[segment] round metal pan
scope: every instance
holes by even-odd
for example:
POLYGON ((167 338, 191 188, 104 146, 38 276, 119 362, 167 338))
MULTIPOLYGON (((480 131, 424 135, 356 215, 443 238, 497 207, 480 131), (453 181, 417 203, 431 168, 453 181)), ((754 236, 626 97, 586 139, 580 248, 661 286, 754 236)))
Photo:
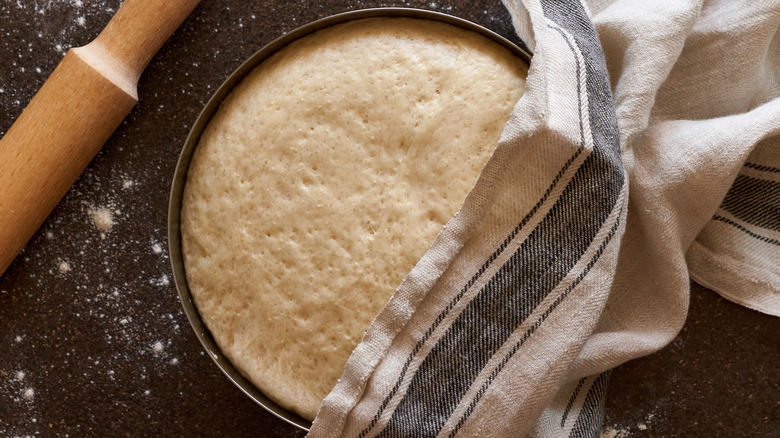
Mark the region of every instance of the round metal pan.
POLYGON ((176 287, 185 312, 199 340, 217 366, 238 388, 258 404, 277 417, 305 431, 309 430, 311 423, 297 415, 284 409, 268 398, 258 389, 240 374, 220 351, 211 334, 205 325, 194 303, 187 281, 181 246, 180 213, 184 186, 192 157, 203 131, 222 102, 234 88, 256 67, 276 52, 293 41, 327 27, 353 20, 375 17, 406 17, 444 22, 483 35, 505 47, 526 62, 530 64, 531 54, 499 35, 483 27, 463 19, 436 12, 407 8, 379 8, 352 11, 327 17, 302 26, 276 39, 257 52, 232 73, 211 98, 196 120, 187 138, 176 167, 169 200, 168 227, 169 251, 176 287))

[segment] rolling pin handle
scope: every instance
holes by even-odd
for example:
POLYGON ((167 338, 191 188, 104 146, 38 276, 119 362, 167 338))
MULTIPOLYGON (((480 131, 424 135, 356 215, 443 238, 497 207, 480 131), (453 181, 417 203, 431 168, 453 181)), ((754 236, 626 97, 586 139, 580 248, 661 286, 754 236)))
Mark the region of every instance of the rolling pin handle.
POLYGON ((69 51, 0 142, 0 276, 9 265, 137 102, 137 83, 142 71, 165 41, 197 5, 199 0, 126 0, 100 35, 90 44, 69 51))

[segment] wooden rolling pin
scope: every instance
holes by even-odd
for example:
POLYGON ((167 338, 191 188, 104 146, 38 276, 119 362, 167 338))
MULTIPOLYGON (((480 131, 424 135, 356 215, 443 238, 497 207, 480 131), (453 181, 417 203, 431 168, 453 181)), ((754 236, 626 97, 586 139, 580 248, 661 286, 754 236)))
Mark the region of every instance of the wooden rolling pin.
POLYGON ((126 0, 99 36, 88 45, 70 50, 0 142, 0 276, 3 273, 137 102, 137 83, 144 68, 167 39, 198 4, 200 0, 126 0))

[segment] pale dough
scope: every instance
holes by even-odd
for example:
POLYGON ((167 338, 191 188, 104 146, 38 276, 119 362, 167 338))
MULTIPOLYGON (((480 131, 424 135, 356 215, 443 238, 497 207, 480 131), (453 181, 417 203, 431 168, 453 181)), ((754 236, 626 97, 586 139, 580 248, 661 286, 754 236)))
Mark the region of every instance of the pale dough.
POLYGON ((445 224, 460 207, 495 146, 512 109, 523 92, 526 65, 502 47, 480 35, 442 23, 410 18, 361 19, 329 28, 298 40, 267 60, 238 85, 211 120, 200 141, 190 167, 181 211, 183 248, 188 282, 200 314, 226 357, 270 398, 310 421, 341 374, 344 364, 366 329, 445 224))

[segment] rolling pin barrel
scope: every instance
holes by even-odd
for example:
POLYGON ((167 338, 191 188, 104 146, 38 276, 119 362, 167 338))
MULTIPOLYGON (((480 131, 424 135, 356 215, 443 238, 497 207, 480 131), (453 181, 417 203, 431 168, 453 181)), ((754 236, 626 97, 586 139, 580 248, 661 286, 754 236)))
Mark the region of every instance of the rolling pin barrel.
POLYGON ((90 44, 69 51, 0 142, 0 276, 9 265, 137 102, 137 83, 142 71, 164 42, 198 4, 199 0, 126 0, 100 35, 90 44))

